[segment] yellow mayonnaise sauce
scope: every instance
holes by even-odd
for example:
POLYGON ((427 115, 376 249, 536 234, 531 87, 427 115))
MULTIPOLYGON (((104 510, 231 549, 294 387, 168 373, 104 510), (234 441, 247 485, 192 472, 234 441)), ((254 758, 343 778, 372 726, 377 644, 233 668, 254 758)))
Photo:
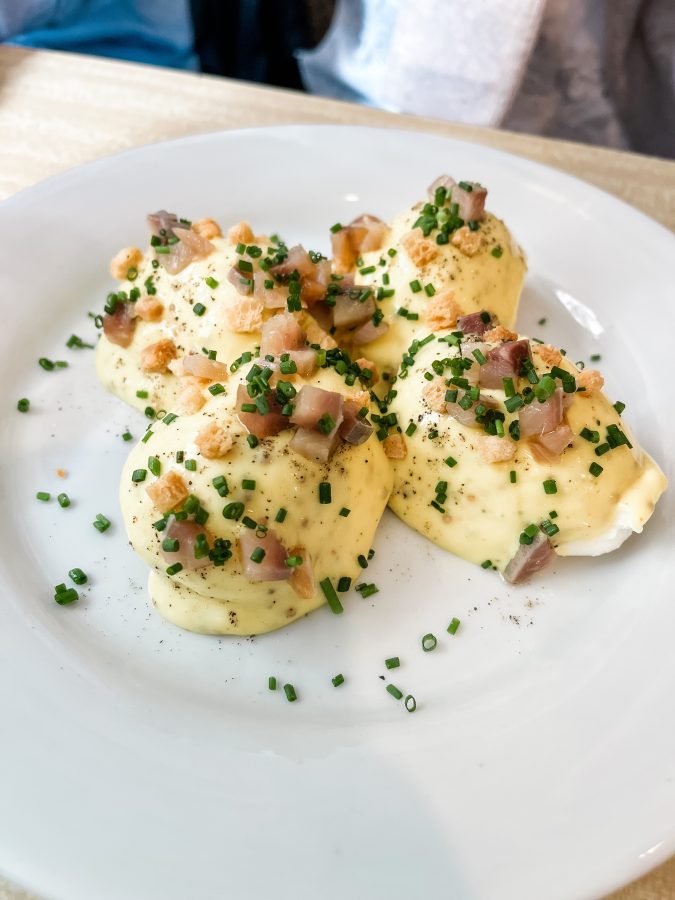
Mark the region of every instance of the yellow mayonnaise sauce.
POLYGON ((483 247, 473 256, 466 255, 451 243, 439 246, 437 256, 426 265, 419 267, 412 261, 400 240, 412 229, 423 204, 418 204, 410 210, 394 219, 386 242, 380 250, 362 254, 363 265, 354 270, 356 284, 368 284, 395 291, 394 295, 377 303, 390 330, 379 339, 355 349, 353 356, 363 355, 375 363, 381 371, 396 371, 405 352, 413 338, 423 336, 431 330, 424 317, 431 299, 423 288, 431 284, 437 294, 450 289, 462 315, 484 310, 496 315, 502 325, 511 328, 515 320, 526 269, 524 255, 504 223, 488 212, 480 223, 480 233, 483 238, 483 247), (411 321, 397 313, 402 307, 420 318, 411 321), (409 285, 418 281, 423 290, 414 292, 409 285), (362 275, 359 270, 375 266, 375 271, 362 275), (498 258, 491 252, 498 247, 502 254, 498 258), (388 255, 388 249, 396 250, 395 256, 388 255))
MULTIPOLYGON (((537 461, 527 440, 512 442, 507 427, 517 414, 506 413, 506 436, 500 439, 515 445, 514 457, 500 462, 486 462, 481 455, 481 442, 488 438, 482 428, 463 425, 448 414, 434 412, 422 396, 429 381, 424 378, 434 360, 453 356, 458 351, 437 339, 419 350, 405 380, 396 380, 397 395, 391 404, 403 432, 412 421, 418 429, 407 438, 408 457, 393 461, 394 487, 389 504, 396 515, 434 543, 471 562, 480 564, 488 560, 499 570, 503 570, 519 548, 519 536, 527 526, 549 519, 561 529, 550 541, 558 555, 594 555, 616 548, 632 531, 641 532, 667 482, 658 466, 639 446, 627 426, 602 392, 575 393, 565 417, 574 435, 574 443, 549 463, 537 461), (593 444, 578 435, 584 427, 600 432, 600 441, 604 442, 606 425, 615 424, 626 434, 634 447, 620 446, 598 457, 593 444), (447 481, 447 498, 440 511, 431 506, 438 481, 447 481), (546 494, 542 483, 554 478, 558 493, 546 494), (588 472, 592 462, 604 467, 598 478, 588 472), (510 472, 515 472, 516 482, 512 484, 510 472), (457 462, 450 468, 447 459, 457 462)), ((534 363, 539 374, 551 370, 538 357, 534 343, 534 363)), ((504 391, 483 389, 481 393, 504 402, 504 391)), ((565 359, 559 366, 577 374, 578 370, 565 359)))
MULTIPOLYGON (((96 360, 97 374, 105 388, 130 405, 142 410, 149 406, 171 410, 175 409, 181 387, 179 379, 171 372, 152 374, 144 372, 141 367, 141 355, 144 348, 163 339, 172 339, 176 345, 179 357, 193 352, 200 353, 204 347, 217 352, 217 360, 229 364, 247 350, 252 350, 260 341, 260 330, 238 333, 228 327, 228 312, 244 299, 228 279, 229 272, 241 256, 236 253, 236 245, 223 238, 215 238, 210 241, 217 248, 207 258, 193 261, 177 274, 171 275, 161 266, 152 268, 153 251, 149 250, 138 268, 138 277, 132 282, 122 282, 119 288, 127 292, 136 285, 141 291, 141 296, 146 297, 145 282, 150 275, 157 292, 154 296, 164 304, 164 314, 159 322, 147 322, 137 318, 132 343, 126 349, 111 342, 102 333, 97 347, 96 360), (193 310, 198 302, 207 308, 202 316, 196 315, 193 310), (219 283, 215 288, 205 283, 208 277, 219 283), (147 392, 147 397, 137 397, 138 391, 147 392)), ((265 250, 269 245, 268 238, 258 237, 255 242, 265 250)), ((259 260, 250 259, 255 272, 259 267, 259 260)))
MULTIPOLYGON (((160 421, 152 425, 153 437, 132 449, 121 476, 120 501, 129 539, 134 549, 155 571, 150 579, 151 597, 160 614, 184 628, 203 633, 258 634, 282 627, 326 602, 318 583, 327 576, 335 586, 342 575, 357 581, 362 571, 356 557, 368 554, 392 486, 392 473, 380 443, 374 435, 359 447, 342 443, 327 464, 305 459, 287 446, 294 432, 290 428, 271 438, 263 438, 253 450, 246 441, 247 432, 234 415, 237 384, 244 376, 244 372, 227 382, 227 392, 212 399, 198 414, 176 418, 169 426, 160 421), (133 483, 132 472, 147 467, 149 454, 159 458, 162 475, 171 470, 179 472, 210 517, 203 528, 211 539, 218 537, 232 541, 232 556, 221 568, 212 565, 193 571, 184 570, 169 578, 165 574, 170 563, 161 552, 162 533, 152 527, 162 514, 155 508, 146 490, 156 479, 149 471, 144 482, 133 483), (299 598, 288 581, 250 582, 242 572, 237 541, 245 526, 239 521, 224 519, 222 511, 229 502, 242 502, 246 516, 271 528, 287 550, 302 547, 311 560, 316 590, 310 599, 299 598), (200 455, 194 440, 203 427, 214 421, 228 427, 234 446, 220 459, 207 459, 200 455), (319 482, 330 482, 332 495, 331 503, 319 503, 319 482), (221 498, 211 482, 218 476, 225 476, 230 494, 221 498), (197 462, 196 471, 189 471, 175 460, 177 450, 197 462), (278 524, 274 518, 281 507, 288 511, 285 520, 278 524), (255 480, 255 490, 244 490, 242 480, 255 480), (351 510, 348 516, 339 515, 343 508, 351 510)), ((323 370, 305 381, 295 378, 296 387, 309 383, 350 396, 355 394, 333 370, 323 370)))

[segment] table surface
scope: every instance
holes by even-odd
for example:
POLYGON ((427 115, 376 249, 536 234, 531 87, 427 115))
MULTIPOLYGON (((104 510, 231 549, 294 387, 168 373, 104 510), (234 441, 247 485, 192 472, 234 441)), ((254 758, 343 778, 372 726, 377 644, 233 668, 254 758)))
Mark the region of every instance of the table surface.
MULTIPOLYGON (((0 200, 48 176, 85 162, 135 146, 180 136, 215 130, 292 123, 356 124, 424 131, 483 143, 567 171, 625 200, 675 231, 675 163, 655 158, 502 131, 395 114, 326 99, 224 79, 81 56, 0 46, 0 200)), ((646 876, 612 895, 610 900, 671 900, 675 895, 675 857, 646 876)), ((0 879, 0 900, 33 900, 33 896, 0 879)))

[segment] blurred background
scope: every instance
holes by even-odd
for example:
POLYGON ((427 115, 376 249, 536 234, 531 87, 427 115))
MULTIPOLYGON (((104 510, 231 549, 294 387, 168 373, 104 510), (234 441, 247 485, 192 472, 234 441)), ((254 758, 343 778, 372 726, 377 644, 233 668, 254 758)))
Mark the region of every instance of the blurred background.
POLYGON ((0 41, 186 69, 315 93, 401 112, 528 132, 675 158, 675 0, 471 0, 315 0, 0 0, 0 41))

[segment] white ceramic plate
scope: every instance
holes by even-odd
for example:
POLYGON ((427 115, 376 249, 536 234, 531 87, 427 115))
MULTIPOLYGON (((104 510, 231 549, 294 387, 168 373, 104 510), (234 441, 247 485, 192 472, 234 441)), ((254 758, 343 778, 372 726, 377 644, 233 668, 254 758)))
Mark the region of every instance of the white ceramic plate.
POLYGON ((324 608, 283 632, 252 639, 217 639, 180 632, 149 609, 145 567, 126 544, 116 498, 125 427, 139 437, 146 422, 97 386, 91 351, 64 348, 69 334, 95 335, 86 311, 100 309, 108 288, 107 261, 120 246, 144 242, 144 213, 163 206, 193 218, 209 214, 226 224, 243 218, 316 248, 327 248, 327 226, 366 210, 387 217, 411 203, 441 171, 486 183, 492 209, 505 218, 529 253, 530 267, 520 320, 522 330, 562 343, 575 361, 601 352, 609 395, 627 403, 627 418, 657 461, 672 470, 673 235, 619 201, 558 172, 482 147, 419 134, 351 128, 291 127, 207 135, 143 148, 89 165, 41 184, 0 206, 3 257, 0 278, 4 327, 0 330, 2 546, 0 608, 0 869, 50 898, 73 900, 204 898, 405 898, 425 896, 527 900, 595 896, 639 874, 675 850, 675 726, 672 715, 675 626, 672 493, 665 496, 644 534, 605 558, 563 561, 530 587, 506 588, 497 577, 444 554, 386 516, 368 575, 381 589, 369 602, 351 596, 341 618, 324 608), (51 589, 75 565, 90 573, 90 584, 73 607, 56 606, 51 589), (404 661, 390 680, 418 697, 413 716, 385 692, 383 659, 393 654, 404 661), (266 688, 271 674, 295 684, 300 700, 292 705, 266 688), (34 500, 36 490, 70 493, 71 509, 34 500), (47 373, 36 365, 39 356, 68 360, 70 368, 47 373), (441 638, 434 653, 422 653, 419 636, 431 630, 441 638), (113 527, 102 536, 90 524, 98 511, 112 519, 113 527), (463 622, 455 638, 444 632, 453 615, 463 622), (15 411, 22 395, 33 402, 28 416, 15 411), (329 680, 339 671, 347 681, 337 690, 329 680))

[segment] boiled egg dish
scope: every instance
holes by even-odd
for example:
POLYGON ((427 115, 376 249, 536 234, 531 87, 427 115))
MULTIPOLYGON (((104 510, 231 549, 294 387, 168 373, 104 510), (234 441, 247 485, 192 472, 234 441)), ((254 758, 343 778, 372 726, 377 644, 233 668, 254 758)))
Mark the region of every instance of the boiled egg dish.
POLYGON ((526 266, 523 253, 505 224, 485 209, 487 191, 481 184, 442 176, 429 187, 428 196, 387 223, 369 213, 330 228, 331 257, 254 231, 243 221, 224 232, 212 218, 193 222, 163 211, 149 216, 149 248, 126 247, 113 258, 110 271, 121 283, 106 298, 96 368, 104 386, 149 417, 148 430, 129 455, 121 477, 120 501, 130 544, 150 567, 149 592, 156 610, 179 627, 208 634, 257 634, 283 627, 325 603, 337 614, 349 589, 367 596, 376 588, 363 577, 385 508, 440 548, 518 584, 538 574, 557 556, 596 555, 614 550, 646 524, 667 482, 622 418, 623 406, 605 397, 601 372, 572 365, 562 350, 514 331, 526 266))

